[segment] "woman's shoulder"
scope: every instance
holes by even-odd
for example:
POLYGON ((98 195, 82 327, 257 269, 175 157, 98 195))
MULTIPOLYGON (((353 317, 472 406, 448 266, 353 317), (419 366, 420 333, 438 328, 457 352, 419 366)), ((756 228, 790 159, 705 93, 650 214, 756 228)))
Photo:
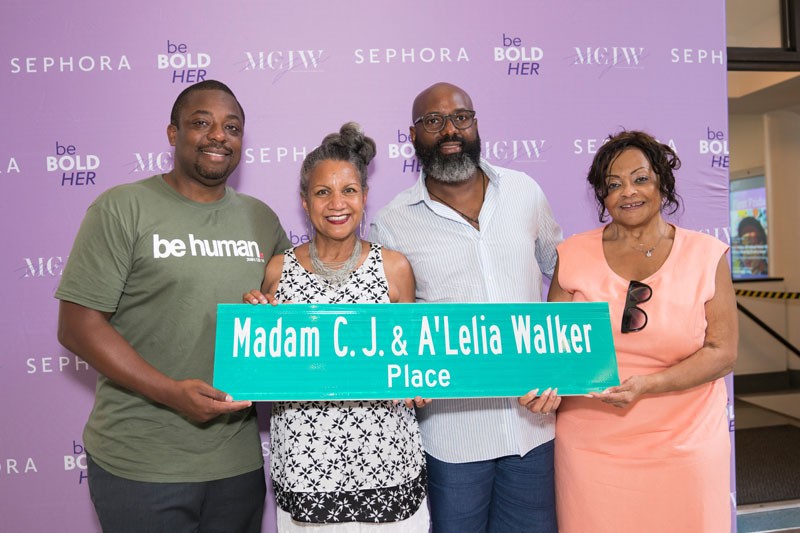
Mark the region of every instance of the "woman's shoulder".
POLYGON ((376 250, 380 255, 382 259, 383 271, 389 286, 389 297, 391 302, 413 302, 415 299, 415 282, 413 270, 409 261, 401 252, 377 245, 372 243, 373 250, 376 250))
POLYGON ((708 251, 718 251, 721 253, 728 249, 729 245, 708 233, 692 230, 675 226, 676 239, 682 240, 682 245, 688 248, 697 248, 708 251))
POLYGON ((388 276, 395 274, 406 274, 410 273, 413 277, 413 271, 410 263, 404 254, 398 251, 388 248, 376 243, 371 243, 371 248, 375 253, 379 255, 384 266, 384 270, 388 276))
POLYGON ((398 251, 394 250, 373 242, 370 245, 372 250, 380 255, 384 264, 391 266, 403 266, 407 264, 411 266, 404 254, 398 251))
POLYGON ((602 234, 605 226, 601 226, 586 231, 569 236, 558 246, 559 250, 563 249, 578 248, 585 247, 591 243, 595 243, 602 238, 602 234))
POLYGON ((282 275, 285 269, 297 268, 294 265, 301 266, 296 254, 297 248, 290 248, 273 256, 268 260, 266 268, 266 276, 268 281, 277 281, 282 275))
POLYGON ((570 236, 558 246, 559 274, 559 281, 565 289, 586 275, 587 269, 596 269, 598 264, 605 261, 603 257, 602 238, 603 226, 570 236))
POLYGON ((284 262, 285 258, 294 256, 294 249, 290 248, 282 252, 277 254, 273 256, 268 260, 267 265, 280 264, 284 262))

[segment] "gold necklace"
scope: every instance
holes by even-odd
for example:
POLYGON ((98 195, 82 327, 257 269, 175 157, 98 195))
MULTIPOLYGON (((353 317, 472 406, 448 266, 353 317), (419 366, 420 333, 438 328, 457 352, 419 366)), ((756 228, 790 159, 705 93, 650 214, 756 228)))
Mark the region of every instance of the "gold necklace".
MULTIPOLYGON (((480 224, 478 219, 465 214, 461 210, 457 209, 453 206, 432 192, 433 191, 428 190, 430 196, 453 210, 466 220, 478 226, 480 224)), ((482 171, 482 193, 481 206, 485 198, 486 191, 487 185, 487 180, 482 171)))

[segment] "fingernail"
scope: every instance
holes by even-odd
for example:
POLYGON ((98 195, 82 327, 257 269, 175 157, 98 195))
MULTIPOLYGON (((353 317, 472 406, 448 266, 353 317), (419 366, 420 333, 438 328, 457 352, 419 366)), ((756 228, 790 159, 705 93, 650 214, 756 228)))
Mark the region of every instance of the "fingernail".
POLYGON ((233 400, 232 396, 228 394, 227 396, 226 394, 225 401, 228 402, 232 402, 233 400))

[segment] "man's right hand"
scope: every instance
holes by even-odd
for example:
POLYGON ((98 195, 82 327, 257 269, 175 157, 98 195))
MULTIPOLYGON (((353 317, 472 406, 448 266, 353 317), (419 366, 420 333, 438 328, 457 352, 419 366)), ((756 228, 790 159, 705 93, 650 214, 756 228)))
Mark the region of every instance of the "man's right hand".
POLYGON ((162 404, 197 422, 206 422, 220 415, 238 411, 252 406, 251 401, 234 401, 225 393, 200 380, 194 379, 177 381, 162 373, 141 357, 133 348, 109 323, 110 313, 105 313, 66 301, 61 301, 59 310, 59 340, 62 345, 80 357, 102 374, 119 385, 144 396, 157 403, 162 404))
POLYGON ((200 380, 194 379, 176 381, 173 393, 168 400, 168 406, 195 422, 205 423, 221 415, 235 412, 248 408, 252 405, 252 401, 234 401, 228 393, 223 392, 200 380))

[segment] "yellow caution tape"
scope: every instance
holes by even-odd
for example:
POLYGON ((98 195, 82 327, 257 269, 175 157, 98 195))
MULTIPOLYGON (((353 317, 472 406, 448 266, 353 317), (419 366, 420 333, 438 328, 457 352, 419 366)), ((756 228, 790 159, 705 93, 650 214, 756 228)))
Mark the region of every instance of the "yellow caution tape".
POLYGON ((739 296, 756 298, 779 299, 800 299, 800 292, 765 291, 753 290, 735 289, 735 294, 739 296))

